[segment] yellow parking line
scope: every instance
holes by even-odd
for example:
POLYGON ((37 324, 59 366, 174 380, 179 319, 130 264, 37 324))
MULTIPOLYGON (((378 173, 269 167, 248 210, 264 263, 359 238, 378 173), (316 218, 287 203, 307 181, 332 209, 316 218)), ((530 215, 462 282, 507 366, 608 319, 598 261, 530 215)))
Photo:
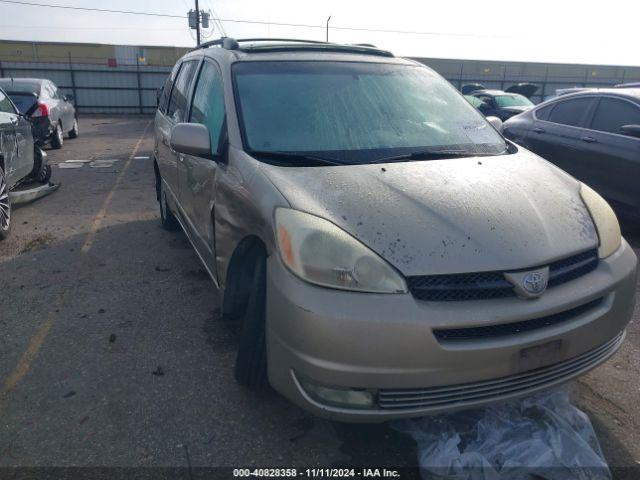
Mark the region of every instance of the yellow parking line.
MULTIPOLYGON (((0 408, 8 395, 16 386, 28 373, 56 319, 56 315, 53 313, 48 316, 46 320, 38 329, 31 339, 27 348, 21 357, 13 371, 5 382, 0 395, 0 408)), ((146 125, 131 154, 122 170, 118 176, 114 185, 104 201, 101 209, 96 216, 92 223, 81 251, 84 254, 90 250, 97 232, 100 228, 105 217, 112 198, 115 191, 118 187, 132 160, 137 153, 140 146, 152 121, 149 121, 146 125)), ((60 308, 65 302, 68 292, 69 291, 65 291, 57 297, 55 301, 56 309, 60 308)))
MULTIPOLYGON (((20 359, 16 367, 4 384, 0 397, 0 402, 4 401, 6 397, 22 379, 28 372, 55 320, 55 315, 52 313, 40 327, 32 338, 27 348, 20 359)), ((56 303, 58 306, 62 305, 64 298, 64 294, 62 294, 56 303)))
POLYGON ((103 221, 107 214, 107 211, 115 191, 119 186, 133 159, 137 154, 139 148, 145 136, 151 121, 149 121, 145 126, 144 130, 141 136, 138 140, 132 152, 116 180, 116 181, 104 201, 102 207, 94 219, 92 223, 84 243, 81 249, 81 253, 86 254, 92 247, 96 234, 101 227, 103 221))

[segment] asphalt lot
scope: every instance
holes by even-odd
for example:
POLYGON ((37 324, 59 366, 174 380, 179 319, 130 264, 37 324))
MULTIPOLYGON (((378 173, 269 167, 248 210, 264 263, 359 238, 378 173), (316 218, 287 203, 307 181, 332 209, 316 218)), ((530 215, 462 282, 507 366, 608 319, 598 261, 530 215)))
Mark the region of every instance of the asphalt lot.
MULTIPOLYGON (((233 378, 236 338, 220 319, 211 282, 182 232, 165 232, 159 225, 151 159, 152 127, 150 117, 85 117, 81 118, 79 139, 66 141, 62 150, 48 150, 54 181, 63 183, 54 195, 14 210, 12 237, 0 244, 0 466, 331 466, 383 464, 408 467, 417 464, 414 441, 385 425, 347 425, 315 419, 270 390, 256 395, 236 385, 233 378), (70 159, 117 159, 111 166, 62 169, 56 165, 70 159)), ((574 383, 576 403, 590 415, 610 466, 637 466, 640 462, 640 410, 637 405, 640 392, 640 309, 638 304, 623 349, 607 364, 574 383)), ((640 228, 625 233, 640 255, 640 228)))

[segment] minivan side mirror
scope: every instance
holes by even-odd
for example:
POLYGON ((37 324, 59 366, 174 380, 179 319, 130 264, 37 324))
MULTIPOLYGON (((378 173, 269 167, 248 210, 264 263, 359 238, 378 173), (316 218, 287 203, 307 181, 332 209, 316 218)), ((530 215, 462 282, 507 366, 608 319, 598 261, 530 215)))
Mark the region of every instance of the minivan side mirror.
POLYGON ((501 133, 502 133, 503 129, 503 123, 501 119, 497 117, 493 116, 489 116, 485 118, 493 127, 501 133))
POLYGON ((70 102, 74 100, 74 96, 70 94, 66 94, 68 95, 64 95, 63 99, 67 102, 70 102))
POLYGON ((170 142, 171 148, 177 152, 204 158, 213 159, 216 157, 211 150, 211 143, 209 130, 205 125, 193 123, 178 123, 171 129, 170 142))
POLYGON ((625 135, 633 137, 640 138, 640 125, 625 125, 621 127, 621 132, 624 136, 625 135))

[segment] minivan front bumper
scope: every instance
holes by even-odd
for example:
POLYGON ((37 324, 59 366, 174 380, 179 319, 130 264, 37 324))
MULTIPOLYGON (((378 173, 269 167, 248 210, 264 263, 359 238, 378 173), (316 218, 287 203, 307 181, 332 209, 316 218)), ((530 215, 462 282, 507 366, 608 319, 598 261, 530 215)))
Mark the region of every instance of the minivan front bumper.
POLYGON ((290 273, 276 254, 269 257, 267 272, 267 348, 269 381, 276 390, 303 408, 323 417, 345 421, 376 422, 480 406, 488 403, 521 397, 565 382, 604 362, 619 348, 634 307, 637 259, 624 239, 620 249, 587 275, 550 289, 538 299, 503 298, 453 302, 419 301, 410 294, 371 294, 333 290, 308 284, 290 273), (555 315, 567 311, 576 313, 552 325, 513 334, 452 341, 437 339, 432 330, 437 327, 461 328, 505 324, 555 315), (373 405, 343 405, 318 399, 305 385, 317 385, 330 390, 367 393, 373 400, 373 405))

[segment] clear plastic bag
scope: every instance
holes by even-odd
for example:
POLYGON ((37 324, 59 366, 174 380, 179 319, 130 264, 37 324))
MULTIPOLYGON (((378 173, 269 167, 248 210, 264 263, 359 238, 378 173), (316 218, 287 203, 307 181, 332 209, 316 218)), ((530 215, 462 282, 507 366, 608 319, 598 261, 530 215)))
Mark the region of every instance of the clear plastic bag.
POLYGON ((611 480, 611 475, 588 416, 572 404, 567 390, 555 390, 520 400, 477 409, 436 416, 392 422, 393 428, 412 436, 417 443, 419 464, 423 478, 433 478, 463 480, 544 479, 611 480))

